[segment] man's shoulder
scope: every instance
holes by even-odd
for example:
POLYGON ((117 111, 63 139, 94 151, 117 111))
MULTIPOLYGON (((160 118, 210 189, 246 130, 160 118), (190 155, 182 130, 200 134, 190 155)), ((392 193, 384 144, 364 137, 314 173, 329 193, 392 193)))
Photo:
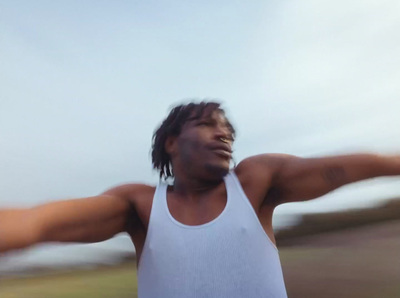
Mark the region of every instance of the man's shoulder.
MULTIPOLYGON (((264 202, 270 195, 272 190, 276 191, 275 185, 281 175, 282 171, 289 160, 296 158, 295 156, 286 154, 269 153, 267 154, 262 154, 249 157, 240 162, 235 169, 235 172, 245 191, 248 195, 248 197, 252 197, 257 203, 264 202)), ((274 203, 276 202, 272 201, 270 202, 274 203)))
POLYGON ((252 203, 255 208, 257 208, 261 205, 267 194, 273 182, 274 175, 276 167, 275 162, 276 164, 275 158, 273 154, 263 154, 249 157, 243 160, 235 167, 234 171, 245 193, 252 203))
POLYGON ((285 154, 269 153, 265 154, 261 154, 248 157, 242 160, 234 169, 235 173, 239 176, 247 176, 261 175, 265 176, 266 173, 271 173, 275 171, 279 166, 282 160, 290 156, 285 154))
POLYGON ((155 186, 139 183, 127 183, 125 184, 118 185, 116 186, 111 188, 104 192, 105 195, 110 195, 125 199, 131 202, 131 203, 135 203, 138 200, 142 200, 143 198, 147 198, 152 197, 155 191, 155 186))

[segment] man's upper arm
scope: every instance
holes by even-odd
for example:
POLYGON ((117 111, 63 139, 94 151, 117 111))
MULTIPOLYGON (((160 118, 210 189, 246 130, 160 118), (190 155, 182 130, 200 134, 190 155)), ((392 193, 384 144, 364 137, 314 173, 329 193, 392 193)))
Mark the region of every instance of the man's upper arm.
POLYGON ((379 176, 394 175, 400 175, 400 160, 398 156, 382 156, 371 154, 359 154, 335 156, 315 158, 302 158, 290 155, 274 154, 266 154, 252 157, 251 159, 256 162, 257 176, 266 175, 265 182, 261 178, 259 183, 265 183, 268 190, 263 201, 276 205, 287 202, 310 200, 321 196, 333 190, 346 184, 362 180, 379 176))
POLYGON ((130 209, 129 201, 121 197, 109 195, 100 195, 93 197, 62 201, 52 203, 36 207, 32 210, 38 232, 40 242, 47 241, 76 242, 99 242, 110 238, 116 234, 124 231, 130 209))
POLYGON ((110 238, 116 234, 125 231, 129 222, 136 213, 132 206, 130 197, 136 188, 133 184, 132 186, 123 186, 112 189, 99 196, 53 202, 28 209, 24 209, 6 210, 0 211, 0 232, 2 240, 0 244, 0 251, 26 247, 39 242, 99 242, 110 238))

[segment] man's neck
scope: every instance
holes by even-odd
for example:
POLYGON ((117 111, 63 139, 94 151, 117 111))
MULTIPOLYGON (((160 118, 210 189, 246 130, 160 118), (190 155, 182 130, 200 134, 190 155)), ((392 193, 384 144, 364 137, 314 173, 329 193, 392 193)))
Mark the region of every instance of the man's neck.
POLYGON ((208 193, 216 188, 223 182, 223 178, 216 180, 209 180, 195 179, 187 177, 183 178, 175 177, 173 185, 173 189, 174 193, 181 196, 190 197, 198 197, 208 193))

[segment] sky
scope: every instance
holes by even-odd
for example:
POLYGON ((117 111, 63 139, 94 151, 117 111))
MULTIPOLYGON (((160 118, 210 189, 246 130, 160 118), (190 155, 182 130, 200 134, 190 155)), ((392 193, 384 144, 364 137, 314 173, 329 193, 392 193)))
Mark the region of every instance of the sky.
MULTIPOLYGON (((400 125, 400 37, 399 2, 394 0, 319 1, 315 0, 293 1, 151 1, 2 1, 0 9, 0 208, 33 206, 55 200, 93 196, 113 186, 129 182, 157 184, 158 174, 151 169, 150 151, 152 134, 173 105, 190 100, 215 99, 221 101, 238 132, 234 155, 237 162, 249 156, 262 153, 286 153, 305 157, 364 152, 391 154, 400 153, 399 129, 400 125)), ((308 202, 283 205, 276 210, 275 225, 280 226, 296 221, 298 214, 373 206, 400 195, 399 178, 381 178, 345 187, 320 199, 308 202)), ((71 245, 60 247, 47 245, 11 254, 0 262, 9 266, 23 265, 40 259, 55 262, 98 262, 119 251, 129 251, 133 248, 125 235, 104 243, 84 246, 71 245)))

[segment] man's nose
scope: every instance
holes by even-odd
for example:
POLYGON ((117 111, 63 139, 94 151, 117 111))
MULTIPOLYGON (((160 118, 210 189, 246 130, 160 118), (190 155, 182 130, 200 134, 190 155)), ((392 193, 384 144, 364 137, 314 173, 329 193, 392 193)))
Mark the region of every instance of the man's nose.
POLYGON ((217 125, 216 127, 216 131, 215 133, 217 138, 220 138, 231 139, 231 133, 229 129, 224 125, 217 125))

